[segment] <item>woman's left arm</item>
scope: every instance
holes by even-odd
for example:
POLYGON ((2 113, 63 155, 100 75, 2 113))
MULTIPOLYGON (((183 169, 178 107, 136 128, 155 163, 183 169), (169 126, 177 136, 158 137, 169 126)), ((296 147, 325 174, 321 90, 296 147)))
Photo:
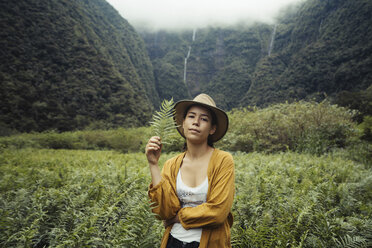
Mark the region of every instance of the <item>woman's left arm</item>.
POLYGON ((235 192, 235 179, 234 164, 232 156, 227 153, 220 161, 220 165, 215 170, 211 178, 210 188, 210 194, 207 200, 207 202, 195 207, 188 207, 180 209, 178 213, 178 218, 183 227, 186 229, 204 227, 211 227, 223 224, 231 210, 232 205, 235 192))

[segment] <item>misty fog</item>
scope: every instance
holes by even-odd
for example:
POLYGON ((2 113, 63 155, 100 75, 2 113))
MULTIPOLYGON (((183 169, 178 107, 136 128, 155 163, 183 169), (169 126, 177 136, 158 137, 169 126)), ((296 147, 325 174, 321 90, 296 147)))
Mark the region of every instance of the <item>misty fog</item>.
POLYGON ((158 0, 154 1, 148 0, 107 0, 121 15, 137 28, 144 28, 157 30, 159 29, 172 30, 202 28, 208 26, 220 26, 233 25, 239 23, 247 23, 258 22, 273 23, 276 17, 284 7, 304 1, 305 0, 263 0, 259 1, 255 0, 205 0, 201 1, 195 0, 158 0))

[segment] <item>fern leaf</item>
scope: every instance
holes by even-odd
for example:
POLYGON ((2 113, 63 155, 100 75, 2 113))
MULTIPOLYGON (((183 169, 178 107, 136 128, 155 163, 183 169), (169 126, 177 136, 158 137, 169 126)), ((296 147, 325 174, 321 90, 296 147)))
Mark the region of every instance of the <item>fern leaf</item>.
POLYGON ((172 97, 169 101, 165 99, 162 103, 159 111, 155 111, 155 113, 152 118, 152 120, 150 124, 154 131, 154 135, 161 137, 163 145, 164 144, 169 144, 169 142, 168 138, 174 134, 175 134, 176 126, 175 121, 174 123, 173 117, 175 112, 174 107, 174 102, 172 97))
POLYGON ((352 237, 348 235, 345 236, 340 238, 340 241, 336 239, 337 247, 343 248, 347 247, 348 248, 366 248, 366 241, 363 237, 357 236, 352 237))

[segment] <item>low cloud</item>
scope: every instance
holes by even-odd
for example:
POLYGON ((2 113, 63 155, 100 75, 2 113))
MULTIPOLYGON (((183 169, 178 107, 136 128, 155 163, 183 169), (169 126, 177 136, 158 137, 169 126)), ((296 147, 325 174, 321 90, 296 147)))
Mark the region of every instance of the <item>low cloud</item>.
POLYGON ((164 29, 168 30, 187 29, 200 28, 208 26, 224 26, 244 22, 260 22, 273 23, 280 10, 285 6, 303 1, 303 0, 207 0, 107 0, 123 17, 136 27, 145 27, 151 29, 164 29))

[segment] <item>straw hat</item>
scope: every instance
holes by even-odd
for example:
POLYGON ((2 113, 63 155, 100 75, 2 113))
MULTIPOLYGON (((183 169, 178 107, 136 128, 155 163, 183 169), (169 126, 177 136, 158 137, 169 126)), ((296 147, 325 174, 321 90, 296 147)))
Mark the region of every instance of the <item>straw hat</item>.
POLYGON ((216 117, 216 129, 215 133, 211 137, 211 141, 215 142, 219 140, 224 136, 227 131, 229 122, 227 114, 222 110, 216 107, 216 105, 214 101, 209 95, 205 94, 200 94, 192 100, 183 100, 176 103, 174 107, 176 112, 174 118, 178 126, 177 129, 181 136, 185 138, 184 133, 184 129, 183 131, 182 125, 184 118, 185 112, 190 106, 195 105, 199 105, 205 107, 214 113, 216 117))

